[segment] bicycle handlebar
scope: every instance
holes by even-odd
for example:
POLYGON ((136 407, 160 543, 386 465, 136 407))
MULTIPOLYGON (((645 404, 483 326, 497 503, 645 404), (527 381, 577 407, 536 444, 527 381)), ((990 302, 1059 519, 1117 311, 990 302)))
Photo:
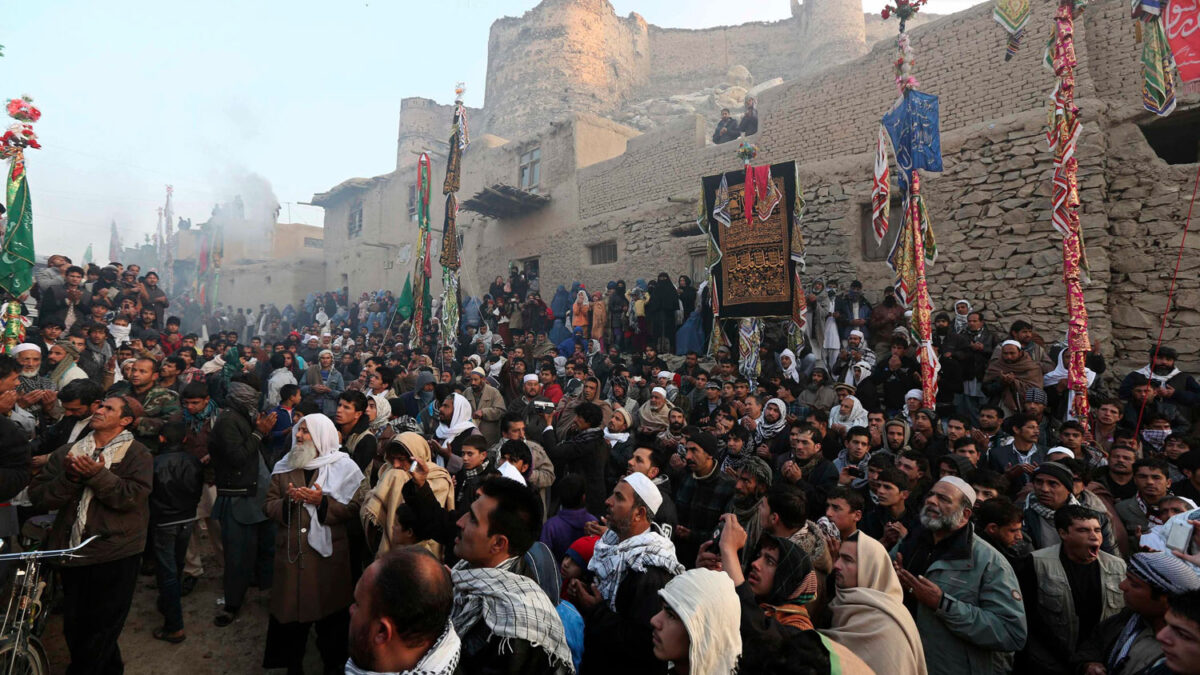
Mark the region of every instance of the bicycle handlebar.
POLYGON ((75 558, 80 556, 74 555, 79 551, 97 539, 99 539, 99 535, 92 535, 74 547, 59 550, 41 551, 37 550, 4 554, 0 554, 0 561, 25 560, 57 559, 62 558, 75 558))

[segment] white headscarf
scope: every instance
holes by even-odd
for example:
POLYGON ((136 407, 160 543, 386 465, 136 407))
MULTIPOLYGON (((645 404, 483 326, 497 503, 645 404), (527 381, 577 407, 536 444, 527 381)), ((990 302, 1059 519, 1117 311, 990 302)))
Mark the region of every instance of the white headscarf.
POLYGON ((391 414, 391 407, 390 403, 385 395, 380 394, 378 395, 372 395, 376 405, 377 413, 375 420, 370 423, 369 428, 374 431, 378 431, 386 426, 390 420, 391 414))
POLYGON ((793 382, 800 383, 800 375, 797 368, 797 359, 793 351, 789 349, 784 349, 781 354, 781 367, 782 365, 782 358, 787 356, 790 360, 790 366, 785 367, 783 371, 784 378, 790 378, 793 382))
POLYGON ((690 638, 689 654, 690 674, 695 675, 729 675, 734 672, 742 650, 740 626, 741 605, 732 580, 727 574, 697 567, 676 576, 658 593, 683 622, 690 638))
POLYGON ((961 333, 967 331, 967 319, 972 310, 971 303, 967 300, 961 299, 956 301, 952 309, 953 324, 952 329, 954 333, 961 333), (958 314, 957 307, 964 303, 967 307, 967 314, 958 314))
MULTIPOLYGON (((1068 351, 1065 349, 1059 352, 1055 369, 1045 374, 1043 380, 1044 387, 1049 387, 1057 385, 1061 381, 1066 379, 1069 375, 1069 371, 1064 365, 1064 360, 1063 355, 1068 351)), ((1072 420, 1076 419, 1072 413, 1074 409, 1073 403, 1075 396, 1075 392, 1071 389, 1068 396, 1067 419, 1072 420)), ((1096 377, 1096 373, 1085 365, 1085 374, 1087 385, 1090 388, 1096 377)))
POLYGON ((462 433, 475 427, 472 418, 472 413, 469 401, 459 393, 453 393, 454 405, 452 417, 450 424, 440 423, 435 433, 436 437, 449 444, 462 433))
MULTIPOLYGON (((323 414, 317 413, 304 416, 302 423, 308 431, 317 450, 317 455, 303 466, 303 470, 317 470, 313 483, 320 486, 323 494, 342 504, 348 504, 362 482, 363 474, 350 455, 340 451, 341 445, 337 429, 333 421, 323 414)), ((308 538, 309 545, 323 557, 330 557, 332 553, 332 534, 328 527, 319 520, 316 506, 307 503, 303 505, 309 515, 308 538)), ((294 469, 290 461, 291 454, 297 450, 295 436, 300 424, 293 429, 293 449, 275 465, 272 474, 287 473, 294 469)))
POLYGON ((842 416, 840 404, 831 409, 829 415, 829 425, 840 424, 845 426, 847 430, 854 427, 859 426, 865 427, 868 426, 868 412, 861 403, 855 396, 851 395, 842 400, 849 400, 853 402, 853 407, 851 413, 845 417, 842 416))

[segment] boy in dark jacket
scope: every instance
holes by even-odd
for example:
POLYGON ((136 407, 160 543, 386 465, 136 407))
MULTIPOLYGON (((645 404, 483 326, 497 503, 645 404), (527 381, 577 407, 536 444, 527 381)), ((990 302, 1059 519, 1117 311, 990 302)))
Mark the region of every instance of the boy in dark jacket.
POLYGON ((203 464, 192 454, 185 451, 183 444, 187 429, 183 422, 172 421, 163 426, 159 436, 160 449, 154 460, 154 481, 150 499, 151 532, 157 565, 158 610, 164 615, 164 625, 153 633, 154 638, 178 644, 185 639, 181 606, 181 586, 182 572, 199 502, 203 488, 203 464))

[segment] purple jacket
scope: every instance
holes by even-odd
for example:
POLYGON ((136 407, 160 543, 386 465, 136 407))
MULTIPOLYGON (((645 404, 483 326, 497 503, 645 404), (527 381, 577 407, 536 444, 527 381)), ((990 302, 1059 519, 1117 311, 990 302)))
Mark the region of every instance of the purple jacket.
POLYGON ((586 523, 600 520, 588 512, 585 506, 577 509, 561 509, 559 513, 547 520, 542 529, 541 542, 545 543, 554 555, 556 561, 561 561, 570 545, 580 538, 584 536, 584 527, 586 523))

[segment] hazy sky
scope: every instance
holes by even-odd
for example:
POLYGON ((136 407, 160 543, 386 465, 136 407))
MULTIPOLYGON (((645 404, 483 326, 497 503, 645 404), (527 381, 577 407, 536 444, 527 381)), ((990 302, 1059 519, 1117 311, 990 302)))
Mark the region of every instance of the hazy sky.
MULTIPOLYGON (((257 174, 269 181, 283 209, 280 219, 293 221, 321 224, 322 210, 297 204, 349 177, 378 175, 394 169, 397 116, 403 96, 425 96, 449 103, 456 80, 468 83, 467 104, 482 105, 489 26, 497 17, 519 15, 536 5, 538 0, 341 0, 268 0, 186 3, 138 1, 42 0, 5 13, 0 35, 5 55, 0 61, 0 100, 29 93, 44 113, 36 127, 44 148, 28 152, 38 254, 62 252, 78 260, 91 242, 98 262, 107 262, 110 221, 115 220, 126 245, 152 231, 168 183, 175 185, 175 214, 204 221, 216 199, 232 197, 257 174)), ((788 0, 691 0, 610 0, 620 16, 635 10, 656 25, 688 28, 786 18, 790 13, 788 0)), ((929 0, 928 12, 949 14, 984 0, 929 0)), ((864 0, 865 11, 878 11, 886 0, 864 0)))

